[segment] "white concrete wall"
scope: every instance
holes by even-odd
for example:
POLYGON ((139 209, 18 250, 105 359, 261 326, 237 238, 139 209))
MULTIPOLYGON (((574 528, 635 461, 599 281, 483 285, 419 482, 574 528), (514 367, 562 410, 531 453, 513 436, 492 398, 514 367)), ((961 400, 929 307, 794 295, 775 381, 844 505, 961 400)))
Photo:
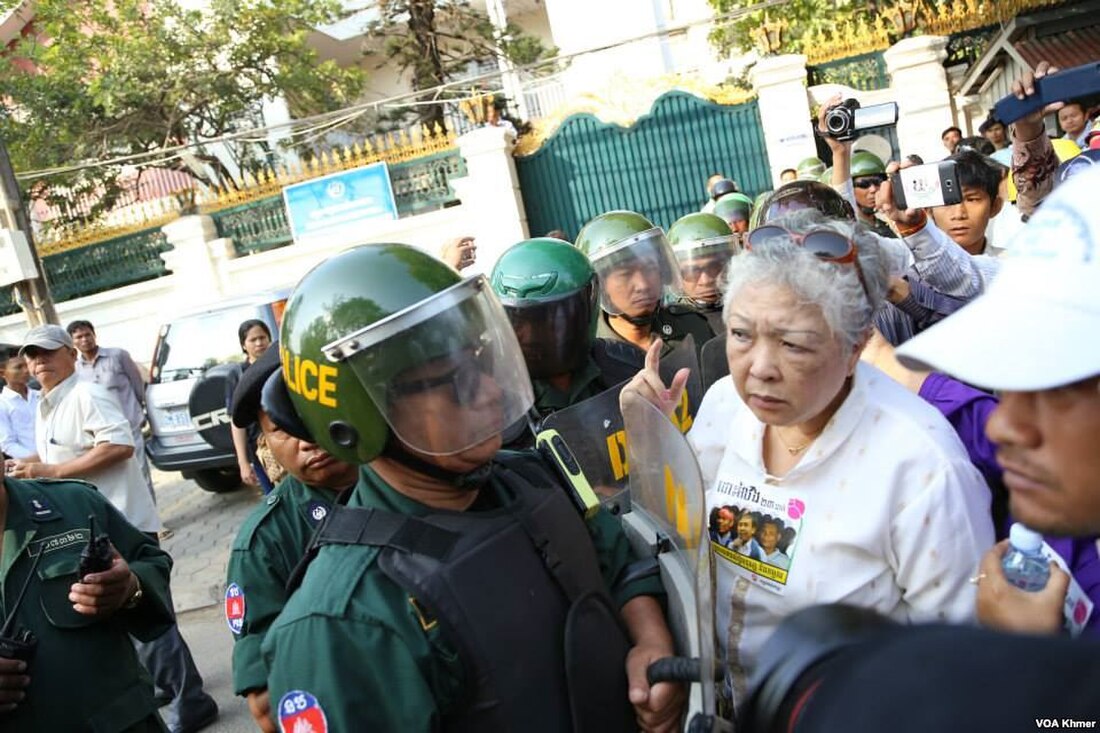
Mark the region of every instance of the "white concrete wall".
MULTIPOLYGON (((104 346, 126 348, 137 363, 147 367, 151 358, 158 329, 168 315, 186 308, 186 302, 180 299, 178 288, 180 284, 175 276, 168 276, 105 292, 56 304, 57 312, 62 326, 76 319, 90 320, 95 326, 99 343, 104 346)), ((22 312, 0 318, 0 342, 19 344, 30 327, 22 312)))
POLYGON ((899 119, 897 129, 899 148, 906 154, 916 153, 929 162, 943 158, 945 154, 940 135, 944 129, 954 124, 954 110, 946 73, 942 63, 946 56, 946 36, 920 36, 901 40, 885 51, 884 56, 892 87, 898 91, 899 119))

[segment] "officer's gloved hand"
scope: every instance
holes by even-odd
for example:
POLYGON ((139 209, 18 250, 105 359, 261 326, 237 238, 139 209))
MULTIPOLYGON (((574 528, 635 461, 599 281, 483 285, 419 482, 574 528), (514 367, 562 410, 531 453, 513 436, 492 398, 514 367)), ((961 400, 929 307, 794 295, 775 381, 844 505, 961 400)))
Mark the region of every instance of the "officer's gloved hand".
POLYGON ((24 689, 29 685, 30 678, 25 673, 28 667, 23 660, 0 658, 0 714, 12 711, 25 697, 24 689))

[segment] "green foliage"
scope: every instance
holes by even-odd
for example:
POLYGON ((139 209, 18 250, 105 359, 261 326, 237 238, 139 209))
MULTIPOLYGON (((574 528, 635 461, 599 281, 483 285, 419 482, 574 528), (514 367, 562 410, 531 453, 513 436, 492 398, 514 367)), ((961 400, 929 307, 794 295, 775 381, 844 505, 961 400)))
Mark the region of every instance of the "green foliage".
MULTIPOLYGON (((363 79, 359 69, 341 69, 332 62, 319 62, 305 40, 313 27, 336 20, 343 9, 337 0, 211 0, 208 13, 183 8, 176 0, 36 0, 33 31, 9 46, 6 62, 0 66, 0 133, 8 144, 16 171, 36 170, 91 160, 154 151, 255 126, 263 99, 283 95, 294 114, 302 115, 344 107, 358 95, 363 79)), ((196 152, 202 166, 189 167, 179 158, 161 163, 212 183, 232 186, 232 176, 224 158, 228 155, 236 164, 247 163, 247 156, 224 150, 196 152)), ((48 181, 48 187, 80 187, 109 194, 100 205, 106 209, 120 171, 100 168, 48 181)), ((44 183, 38 183, 36 194, 46 194, 44 183)))
POLYGON ((709 36, 711 43, 723 58, 745 52, 757 46, 757 39, 766 18, 773 22, 783 21, 781 53, 804 53, 803 38, 816 30, 829 27, 849 19, 869 18, 873 2, 857 2, 853 0, 791 0, 766 10, 759 10, 742 14, 736 12, 760 4, 752 0, 707 0, 718 16, 733 13, 734 17, 716 22, 709 36))
MULTIPOLYGON (((377 7, 380 18, 367 27, 368 37, 382 41, 380 52, 365 51, 369 55, 381 55, 403 73, 408 73, 414 90, 429 89, 459 78, 468 71, 472 63, 495 59, 499 52, 516 65, 528 64, 554 55, 556 50, 545 47, 540 40, 526 34, 512 23, 508 23, 505 32, 498 34, 484 11, 471 7, 468 0, 378 0, 377 7)), ((419 118, 425 123, 441 122, 443 115, 440 106, 433 105, 422 108, 419 118)))

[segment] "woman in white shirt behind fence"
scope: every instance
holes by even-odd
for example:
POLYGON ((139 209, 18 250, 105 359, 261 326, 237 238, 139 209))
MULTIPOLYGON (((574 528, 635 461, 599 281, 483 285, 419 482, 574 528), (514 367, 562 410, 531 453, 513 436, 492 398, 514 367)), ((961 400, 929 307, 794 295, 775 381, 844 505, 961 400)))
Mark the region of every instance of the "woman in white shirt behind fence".
MULTIPOLYGON (((951 427, 937 411, 874 368, 858 361, 877 307, 882 304, 887 286, 887 266, 876 239, 862 227, 805 210, 751 232, 749 250, 730 261, 724 298, 730 375, 715 383, 706 394, 688 438, 697 454, 705 482, 709 517, 721 510, 754 517, 762 553, 745 554, 712 541, 717 566, 716 625, 721 654, 728 665, 727 689, 739 700, 762 644, 783 617, 808 605, 840 601, 872 608, 901 621, 972 620, 975 588, 967 583, 984 551, 993 544, 989 490, 951 427)), ((685 373, 666 388, 656 371, 660 346, 654 345, 647 357, 647 366, 625 389, 668 409, 677 402, 685 373)))

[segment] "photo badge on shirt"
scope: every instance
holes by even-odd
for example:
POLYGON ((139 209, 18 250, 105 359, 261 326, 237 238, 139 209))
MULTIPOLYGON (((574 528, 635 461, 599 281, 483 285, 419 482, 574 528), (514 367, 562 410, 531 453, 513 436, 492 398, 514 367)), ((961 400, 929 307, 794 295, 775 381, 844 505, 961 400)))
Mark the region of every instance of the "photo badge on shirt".
POLYGON ((708 532, 715 555, 725 561, 727 566, 755 585, 777 594, 784 594, 796 557, 796 552, 807 513, 807 501, 801 494, 772 486, 759 487, 745 483, 741 480, 720 474, 715 486, 707 494, 708 532))
MULTIPOLYGON (((1064 620, 1064 627, 1072 636, 1076 637, 1080 635, 1089 621, 1094 610, 1094 604, 1073 576, 1072 572, 1063 558, 1051 546, 1044 542, 1041 547, 1040 552, 1047 560, 1056 562, 1062 571, 1069 575, 1069 583, 1066 594, 1063 608, 1064 620)), ((1098 541, 1098 552, 1100 552, 1100 539, 1098 541)))

